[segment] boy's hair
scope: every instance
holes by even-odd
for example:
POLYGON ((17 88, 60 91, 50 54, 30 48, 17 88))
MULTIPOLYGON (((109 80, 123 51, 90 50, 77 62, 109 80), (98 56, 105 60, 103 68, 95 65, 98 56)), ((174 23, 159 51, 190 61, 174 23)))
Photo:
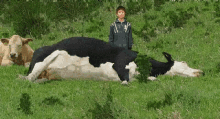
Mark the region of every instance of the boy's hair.
POLYGON ((126 15, 126 11, 124 7, 123 6, 119 6, 116 10, 116 14, 117 14, 119 10, 123 10, 125 13, 126 15))

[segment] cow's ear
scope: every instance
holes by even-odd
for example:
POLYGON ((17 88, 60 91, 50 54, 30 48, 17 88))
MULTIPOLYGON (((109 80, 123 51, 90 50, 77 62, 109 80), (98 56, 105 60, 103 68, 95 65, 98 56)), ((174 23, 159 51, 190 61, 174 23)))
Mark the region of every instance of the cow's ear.
POLYGON ((7 45, 9 43, 9 39, 5 38, 2 38, 1 41, 2 43, 7 45))
POLYGON ((29 38, 23 38, 22 40, 23 44, 28 44, 29 41, 33 41, 33 39, 29 38))

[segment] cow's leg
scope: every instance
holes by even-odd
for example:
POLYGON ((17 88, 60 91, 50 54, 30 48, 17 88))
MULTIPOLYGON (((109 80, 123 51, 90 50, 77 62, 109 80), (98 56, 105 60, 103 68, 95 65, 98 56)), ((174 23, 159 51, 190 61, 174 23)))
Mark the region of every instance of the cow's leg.
POLYGON ((127 65, 119 64, 115 63, 112 67, 117 73, 121 81, 127 81, 128 83, 129 79, 129 69, 125 69, 125 66, 127 65))
POLYGON ((24 64, 26 66, 24 67, 29 67, 30 66, 30 62, 28 62, 24 64))
POLYGON ((116 57, 114 65, 112 66, 113 68, 117 73, 121 81, 123 81, 122 84, 124 84, 125 83, 126 85, 129 80, 129 69, 124 68, 137 57, 137 53, 129 50, 125 50, 123 51, 116 57))
POLYGON ((35 83, 43 83, 50 80, 46 79, 48 78, 41 78, 43 79, 38 79, 33 82, 35 83))
POLYGON ((10 66, 14 64, 15 63, 8 59, 3 59, 1 63, 1 66, 10 66))
MULTIPOLYGON (((48 81, 50 81, 46 78, 41 78, 43 79, 39 79, 32 81, 35 83, 42 83, 48 81)), ((29 77, 25 76, 24 76, 20 74, 18 74, 18 78, 26 80, 29 80, 27 78, 29 77)))
POLYGON ((43 62, 40 62, 36 63, 32 71, 27 77, 28 80, 30 81, 34 81, 46 68, 50 65, 53 60, 55 60, 55 58, 59 55, 60 51, 58 50, 55 51, 50 55, 45 58, 43 62))

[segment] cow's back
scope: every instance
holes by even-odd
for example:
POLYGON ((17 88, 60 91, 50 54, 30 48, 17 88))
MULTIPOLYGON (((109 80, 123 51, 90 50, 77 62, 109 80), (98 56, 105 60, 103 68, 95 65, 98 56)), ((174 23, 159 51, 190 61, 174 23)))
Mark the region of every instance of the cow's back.
POLYGON ((59 50, 64 50, 68 52, 68 54, 72 55, 76 55, 80 57, 84 57, 88 56, 90 57, 94 56, 99 57, 105 57, 108 53, 108 55, 113 54, 118 54, 123 48, 118 47, 110 45, 109 43, 104 42, 104 41, 92 38, 82 37, 70 37, 72 38, 65 39, 61 41, 54 45, 52 46, 59 50))
POLYGON ((114 58, 124 49, 119 47, 113 46, 101 40, 96 39, 92 38, 82 37, 70 37, 72 38, 65 39, 51 46, 45 46, 40 48, 35 51, 33 56, 32 61, 30 65, 29 70, 27 76, 33 70, 35 63, 40 62, 41 62, 48 56, 53 52, 56 50, 63 50, 67 51, 69 55, 73 56, 75 55, 79 57, 85 57, 89 56, 90 62, 92 65, 97 66, 98 66, 102 63, 109 62, 114 62, 115 59, 114 58))
POLYGON ((22 45, 22 60, 25 62, 23 63, 31 62, 33 55, 34 52, 32 48, 27 44, 26 43, 23 47, 22 45))

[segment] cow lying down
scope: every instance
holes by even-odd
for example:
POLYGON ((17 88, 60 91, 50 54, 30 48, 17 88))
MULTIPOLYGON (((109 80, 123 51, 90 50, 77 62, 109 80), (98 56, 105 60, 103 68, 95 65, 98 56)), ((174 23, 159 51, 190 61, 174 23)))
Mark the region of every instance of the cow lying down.
MULTIPOLYGON (((34 53, 32 61, 29 68, 28 76, 21 76, 19 77, 30 81, 39 82, 47 80, 58 79, 81 78, 85 78, 105 80, 122 81, 122 84, 126 84, 130 81, 134 80, 134 76, 138 74, 136 70, 137 66, 134 61, 137 56, 137 52, 113 46, 103 41, 92 38, 78 37, 71 37, 73 38, 66 39, 54 45, 50 46, 45 46, 36 50, 34 53)), ((202 71, 188 67, 186 63, 184 62, 173 61, 171 57, 168 53, 163 53, 169 62, 164 63, 151 59, 152 67, 150 76, 152 76, 147 79, 151 80, 155 80, 155 77, 161 74, 176 75, 188 76, 195 77, 199 76, 202 71)))
POLYGON ((29 67, 29 65, 31 61, 34 51, 33 50, 28 44, 30 41, 34 41, 30 38, 23 38, 18 35, 13 35, 10 39, 8 38, 2 38, 0 42, 0 65, 3 66, 9 66, 14 64, 21 65, 26 66, 24 67, 29 67))

